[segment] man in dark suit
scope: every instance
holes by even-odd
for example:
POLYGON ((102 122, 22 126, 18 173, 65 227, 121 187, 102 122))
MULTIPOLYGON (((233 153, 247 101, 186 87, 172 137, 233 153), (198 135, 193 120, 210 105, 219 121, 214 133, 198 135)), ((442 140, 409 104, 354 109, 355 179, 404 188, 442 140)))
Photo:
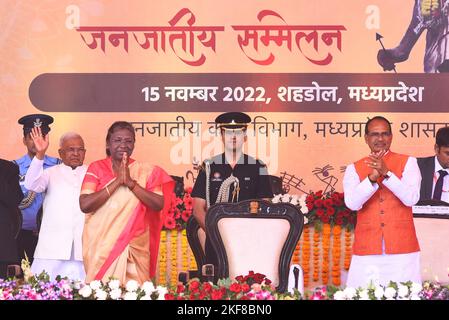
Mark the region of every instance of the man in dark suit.
POLYGON ((21 213, 18 206, 23 197, 19 182, 19 171, 18 166, 11 162, 6 160, 0 159, 0 278, 6 278, 8 265, 16 265, 19 263, 18 258, 17 243, 15 237, 20 229, 21 223, 21 213))
POLYGON ((420 193, 420 201, 429 200, 442 201, 449 202, 449 127, 444 127, 439 129, 436 135, 436 142, 434 148, 435 152, 435 156, 420 158, 417 159, 419 168, 420 168, 422 179, 420 193))

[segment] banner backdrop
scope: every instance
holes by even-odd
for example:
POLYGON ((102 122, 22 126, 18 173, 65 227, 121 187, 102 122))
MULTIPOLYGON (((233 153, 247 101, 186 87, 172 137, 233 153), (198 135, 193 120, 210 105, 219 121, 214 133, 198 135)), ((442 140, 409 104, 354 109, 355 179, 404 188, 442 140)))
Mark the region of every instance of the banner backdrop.
POLYGON ((106 130, 116 120, 130 121, 135 125, 137 136, 134 158, 162 166, 171 174, 184 177, 186 185, 193 184, 200 161, 222 150, 213 122, 218 113, 234 110, 247 111, 254 121, 249 128, 246 151, 267 163, 270 174, 283 176, 290 193, 300 193, 312 190, 342 190, 341 180, 346 165, 368 154, 368 148, 364 141, 364 124, 370 116, 383 115, 393 123, 393 151, 417 156, 432 155, 435 131, 449 122, 446 113, 448 99, 446 74, 425 74, 424 55, 426 48, 425 29, 431 21, 423 6, 419 5, 421 21, 413 28, 414 40, 403 37, 411 21, 415 0, 277 1, 104 1, 98 0, 18 1, 2 0, 0 15, 0 134, 3 138, 1 158, 16 159, 26 153, 22 141, 22 129, 16 122, 22 115, 44 112, 54 117, 49 153, 56 156, 59 136, 68 131, 76 131, 84 137, 87 149, 86 163, 104 157, 106 130), (397 65, 394 71, 383 71, 377 60, 378 50, 395 48, 402 41, 411 45, 409 57, 397 65))

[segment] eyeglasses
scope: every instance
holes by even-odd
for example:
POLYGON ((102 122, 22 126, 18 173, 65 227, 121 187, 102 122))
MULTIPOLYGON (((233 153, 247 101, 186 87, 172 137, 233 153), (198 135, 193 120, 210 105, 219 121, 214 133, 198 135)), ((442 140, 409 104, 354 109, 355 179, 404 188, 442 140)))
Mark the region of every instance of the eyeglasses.
POLYGON ((78 148, 70 147, 62 150, 67 153, 82 153, 86 152, 86 149, 82 148, 78 148))
POLYGON ((374 138, 378 138, 382 137, 383 138, 387 138, 391 136, 392 135, 391 132, 371 132, 367 134, 369 137, 374 138))

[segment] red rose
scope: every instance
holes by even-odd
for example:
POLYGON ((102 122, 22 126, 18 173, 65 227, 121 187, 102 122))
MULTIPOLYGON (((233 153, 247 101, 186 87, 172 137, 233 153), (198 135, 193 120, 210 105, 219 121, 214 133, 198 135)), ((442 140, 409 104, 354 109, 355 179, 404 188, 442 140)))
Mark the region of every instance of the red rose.
POLYGON ((200 282, 196 280, 194 280, 190 282, 189 285, 189 289, 192 290, 198 289, 200 286, 200 282))
POLYGON ((338 193, 340 199, 343 200, 344 198, 344 193, 338 193))
POLYGON ((201 291, 198 297, 199 300, 204 300, 204 298, 208 295, 206 293, 202 291, 202 293, 201 291))
POLYGON ((309 211, 310 211, 314 208, 314 204, 309 202, 306 204, 309 211))
POLYGON ((337 225, 343 225, 344 220, 343 219, 343 218, 338 217, 335 221, 337 225))
POLYGON ((334 201, 337 200, 341 199, 340 198, 338 194, 339 193, 334 192, 331 197, 334 201))
POLYGON ((196 293, 191 293, 189 296, 189 300, 196 300, 196 293))
POLYGON ((332 207, 328 207, 326 210, 327 215, 330 216, 335 214, 335 209, 332 207))
POLYGON ((313 202, 314 200, 314 196, 312 194, 308 194, 310 195, 307 195, 306 200, 306 202, 313 202))
POLYGON ((167 300, 175 300, 175 298, 173 294, 167 293, 164 295, 164 299, 167 300))
POLYGON ((212 300, 218 300, 222 299, 223 295, 223 292, 220 290, 213 290, 211 296, 212 300))
POLYGON ((245 296, 243 296, 238 300, 250 300, 249 297, 248 297, 244 295, 245 296))
POLYGON ((321 218, 324 214, 325 213, 324 209, 317 209, 316 214, 317 216, 321 218))
POLYGON ((329 223, 330 220, 329 216, 324 215, 321 219, 323 223, 329 223))
POLYGON ((255 281, 260 284, 264 281, 265 277, 265 275, 263 274, 257 273, 255 276, 255 281))
POLYGON ((242 275, 238 276, 234 279, 237 281, 241 283, 242 282, 244 282, 244 279, 242 275))
POLYGON ((267 278, 266 278, 264 282, 265 282, 266 285, 269 285, 273 282, 267 278))
POLYGON ((315 195, 317 197, 321 197, 323 193, 323 192, 324 191, 320 190, 316 192, 315 195))
POLYGON ((342 200, 339 199, 335 200, 334 198, 333 202, 334 200, 334 205, 337 206, 342 206, 344 204, 342 200))
POLYGON ((324 201, 324 206, 327 207, 332 207, 333 205, 334 204, 332 199, 330 198, 326 199, 324 201))
POLYGON ((250 287, 248 284, 245 283, 241 285, 242 292, 246 293, 246 292, 250 291, 251 288, 250 287))
POLYGON ((185 286, 181 284, 180 284, 178 285, 177 286, 177 291, 178 295, 179 293, 183 293, 185 290, 185 286))
POLYGON ((314 201, 314 206, 318 208, 321 208, 323 205, 323 200, 319 199, 318 199, 314 201))
POLYGON ((212 291, 212 285, 210 283, 206 282, 205 284, 204 282, 202 288, 204 292, 209 293, 212 291))
POLYGON ((231 284, 231 285, 229 289, 231 292, 238 293, 242 291, 241 285, 238 283, 235 283, 231 284))

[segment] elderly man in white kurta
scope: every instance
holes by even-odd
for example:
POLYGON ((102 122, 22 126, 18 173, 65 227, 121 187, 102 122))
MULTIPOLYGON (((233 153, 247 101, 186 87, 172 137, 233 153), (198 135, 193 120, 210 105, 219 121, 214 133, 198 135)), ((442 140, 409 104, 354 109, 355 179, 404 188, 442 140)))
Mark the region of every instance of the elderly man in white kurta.
POLYGON ((84 280, 85 274, 82 258, 82 235, 84 223, 84 213, 80 211, 79 200, 80 190, 87 168, 83 163, 85 154, 84 142, 80 135, 73 133, 67 133, 61 136, 59 154, 63 163, 43 171, 43 161, 45 153, 49 145, 49 134, 43 137, 40 128, 34 128, 31 134, 37 150, 36 155, 33 159, 25 178, 25 187, 36 192, 47 192, 43 205, 43 214, 38 243, 34 255, 34 259, 31 269, 34 274, 38 274, 45 270, 53 280, 58 275, 76 280, 84 280))

